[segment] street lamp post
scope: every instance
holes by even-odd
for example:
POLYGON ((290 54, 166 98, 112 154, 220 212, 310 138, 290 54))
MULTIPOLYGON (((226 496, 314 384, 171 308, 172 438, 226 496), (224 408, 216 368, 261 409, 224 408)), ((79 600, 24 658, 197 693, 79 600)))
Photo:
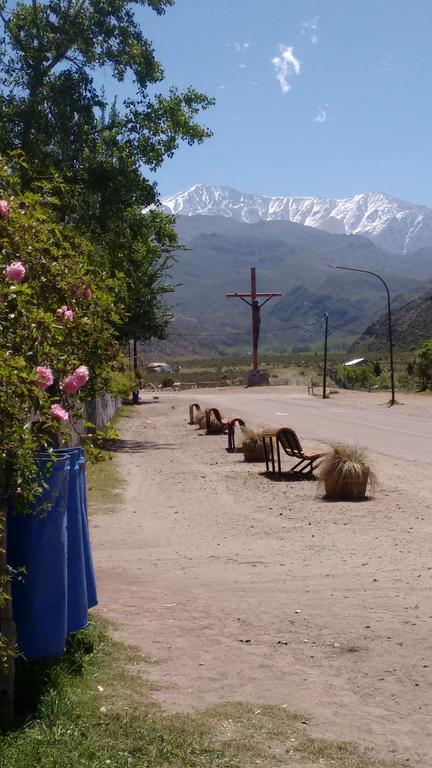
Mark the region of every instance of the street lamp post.
POLYGON ((372 275, 381 281, 385 288, 387 295, 388 323, 389 348, 390 356, 391 382, 391 399, 389 405, 394 405, 396 401, 395 396, 395 381, 394 372, 393 349, 391 314, 391 306, 389 289, 384 279, 376 273, 369 270, 347 267, 336 265, 329 265, 339 269, 363 273, 372 275))

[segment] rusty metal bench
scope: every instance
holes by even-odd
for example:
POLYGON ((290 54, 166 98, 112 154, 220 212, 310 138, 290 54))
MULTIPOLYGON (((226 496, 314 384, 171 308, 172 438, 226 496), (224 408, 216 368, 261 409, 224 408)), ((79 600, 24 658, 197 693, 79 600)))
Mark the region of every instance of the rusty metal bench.
POLYGON ((288 470, 290 474, 312 475, 319 461, 326 454, 321 452, 307 453, 304 451, 296 434, 291 428, 283 427, 281 428, 271 428, 263 430, 262 435, 263 440, 267 472, 270 472, 270 464, 272 474, 282 475, 281 460, 281 447, 287 455, 298 460, 293 467, 288 470), (276 452, 277 468, 276 470, 275 451, 276 445, 276 452))
POLYGON ((237 423, 240 426, 246 426, 244 420, 239 417, 233 417, 228 422, 228 449, 227 447, 228 452, 235 452, 236 448, 235 443, 235 427, 237 423))
POLYGON ((206 420, 206 430, 207 434, 221 434, 227 432, 228 428, 229 420, 223 417, 222 416, 218 408, 212 407, 205 410, 206 420))
POLYGON ((200 411, 201 409, 200 405, 198 403, 194 402, 189 405, 189 424, 193 425, 195 422, 196 413, 200 411))

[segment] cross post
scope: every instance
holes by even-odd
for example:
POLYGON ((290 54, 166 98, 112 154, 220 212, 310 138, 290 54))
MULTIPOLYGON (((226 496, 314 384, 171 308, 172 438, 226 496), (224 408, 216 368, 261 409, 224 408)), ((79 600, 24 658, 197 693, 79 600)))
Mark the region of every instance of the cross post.
POLYGON ((226 298, 238 298, 243 301, 251 307, 252 315, 252 345, 253 367, 255 371, 259 368, 258 348, 260 331, 261 317, 261 309, 271 298, 281 296, 282 292, 257 292, 256 287, 256 268, 252 266, 250 270, 251 276, 251 288, 250 293, 241 292, 226 294, 226 298), (261 298, 265 299, 260 303, 261 298))

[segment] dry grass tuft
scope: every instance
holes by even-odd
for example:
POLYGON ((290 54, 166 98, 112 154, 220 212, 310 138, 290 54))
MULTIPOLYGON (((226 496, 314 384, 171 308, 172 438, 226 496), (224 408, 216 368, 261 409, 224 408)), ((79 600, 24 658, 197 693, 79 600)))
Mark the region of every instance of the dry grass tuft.
POLYGON ((195 413, 194 422, 194 423, 198 425, 200 429, 206 429, 206 415, 204 411, 200 410, 195 413))
POLYGON ((321 490, 324 486, 326 498, 356 500, 365 498, 368 482, 373 490, 376 482, 376 478, 365 452, 357 446, 340 444, 333 446, 331 451, 327 453, 320 465, 318 475, 321 490))
MULTIPOLYGON (((215 415, 213 411, 211 411, 210 414, 208 429, 207 430, 209 434, 214 433, 220 433, 223 428, 222 422, 216 419, 215 415)), ((222 420, 225 420, 225 416, 220 410, 220 416, 222 420)))
POLYGON ((264 462, 265 460, 264 446, 261 433, 256 431, 249 427, 245 426, 241 426, 242 438, 242 447, 244 455, 244 460, 250 462, 264 462))

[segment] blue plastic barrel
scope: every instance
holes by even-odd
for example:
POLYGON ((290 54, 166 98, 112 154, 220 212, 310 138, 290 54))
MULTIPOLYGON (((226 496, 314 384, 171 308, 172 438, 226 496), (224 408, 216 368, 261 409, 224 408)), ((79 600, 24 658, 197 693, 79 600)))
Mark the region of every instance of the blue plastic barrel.
POLYGON ((86 468, 84 452, 81 448, 82 452, 80 460, 81 506, 82 538, 83 544, 86 580, 87 596, 87 602, 88 608, 92 608, 98 604, 95 573, 90 542, 89 526, 88 519, 87 490, 86 468))
POLYGON ((83 449, 79 447, 66 449, 58 449, 53 452, 57 454, 63 453, 68 456, 70 465, 67 507, 67 633, 80 630, 88 625, 88 605, 86 575, 86 554, 83 541, 82 510, 82 486, 81 477, 84 458, 83 449))
POLYGON ((17 644, 20 651, 28 660, 57 657, 64 653, 67 631, 67 512, 69 469, 69 458, 59 452, 55 461, 45 456, 39 457, 37 461, 40 479, 47 486, 37 499, 27 515, 15 514, 9 508, 8 519, 8 564, 16 569, 25 567, 25 572, 12 580, 13 614, 17 632, 17 644))

